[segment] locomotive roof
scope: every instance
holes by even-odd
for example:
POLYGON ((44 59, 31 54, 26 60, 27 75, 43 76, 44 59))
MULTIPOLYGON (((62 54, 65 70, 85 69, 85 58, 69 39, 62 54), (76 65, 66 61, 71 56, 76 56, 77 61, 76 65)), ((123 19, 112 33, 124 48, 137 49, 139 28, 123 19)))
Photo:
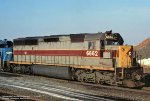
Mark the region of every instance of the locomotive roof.
POLYGON ((31 39, 35 39, 48 38, 56 38, 64 36, 74 36, 75 37, 83 35, 86 36, 84 35, 90 36, 88 37, 86 37, 84 38, 90 39, 88 38, 90 37, 93 38, 91 37, 95 38, 93 37, 98 38, 99 36, 99 38, 103 35, 105 34, 100 32, 96 33, 86 33, 72 34, 67 34, 57 35, 43 36, 35 36, 31 37, 17 38, 13 40, 22 40, 31 39))
POLYGON ((70 37, 70 41, 73 42, 82 42, 87 41, 100 40, 114 40, 118 41, 119 44, 123 44, 124 40, 123 39, 119 33, 112 33, 112 31, 107 31, 104 33, 100 32, 96 33, 86 33, 72 34, 68 34, 56 35, 44 36, 40 36, 30 37, 20 38, 14 39, 14 44, 16 45, 20 45, 24 44, 29 45, 37 45, 39 41, 40 42, 54 42, 65 41, 69 39, 70 37), (62 38, 62 37, 66 37, 67 38, 62 38), (107 39, 106 38, 107 35, 107 39))

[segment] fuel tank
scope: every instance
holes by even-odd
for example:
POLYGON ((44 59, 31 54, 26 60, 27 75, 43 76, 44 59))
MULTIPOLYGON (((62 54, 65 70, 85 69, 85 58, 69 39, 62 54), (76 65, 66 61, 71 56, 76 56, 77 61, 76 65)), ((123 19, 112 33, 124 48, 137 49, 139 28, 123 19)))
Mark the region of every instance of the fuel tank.
POLYGON ((41 75, 51 77, 65 79, 71 79, 71 75, 72 75, 70 67, 63 66, 63 67, 54 66, 40 65, 36 65, 32 66, 33 75, 34 74, 41 75))

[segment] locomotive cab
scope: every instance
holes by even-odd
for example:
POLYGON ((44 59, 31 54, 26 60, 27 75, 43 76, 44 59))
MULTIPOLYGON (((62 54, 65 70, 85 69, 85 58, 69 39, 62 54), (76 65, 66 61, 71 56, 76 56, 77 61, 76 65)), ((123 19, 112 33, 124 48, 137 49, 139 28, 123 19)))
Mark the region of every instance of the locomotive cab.
MULTIPOLYGON (((132 82, 136 81, 140 81, 142 77, 143 69, 138 63, 136 59, 137 58, 136 54, 137 53, 133 51, 133 46, 129 45, 123 45, 124 41, 122 37, 121 37, 119 33, 112 33, 112 31, 107 31, 105 34, 104 47, 103 45, 104 50, 109 52, 110 53, 109 55, 111 56, 109 56, 112 60, 113 67, 115 71, 116 79, 117 82, 118 80, 120 84, 121 79, 123 84, 128 86, 129 87, 133 87, 142 85, 144 84, 134 83, 132 82)), ((103 58, 107 57, 103 55, 103 58)))
POLYGON ((105 45, 123 45, 124 41, 120 34, 118 33, 112 33, 112 31, 106 31, 105 36, 105 45))

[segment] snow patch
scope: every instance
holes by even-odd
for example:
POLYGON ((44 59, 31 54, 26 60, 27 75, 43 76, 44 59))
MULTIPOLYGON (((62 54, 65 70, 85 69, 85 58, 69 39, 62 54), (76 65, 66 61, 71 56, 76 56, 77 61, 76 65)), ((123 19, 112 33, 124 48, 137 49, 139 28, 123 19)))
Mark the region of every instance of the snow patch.
MULTIPOLYGON (((141 62, 142 65, 150 66, 150 58, 146 59, 142 59, 141 62)), ((137 61, 140 63, 140 60, 137 61)))

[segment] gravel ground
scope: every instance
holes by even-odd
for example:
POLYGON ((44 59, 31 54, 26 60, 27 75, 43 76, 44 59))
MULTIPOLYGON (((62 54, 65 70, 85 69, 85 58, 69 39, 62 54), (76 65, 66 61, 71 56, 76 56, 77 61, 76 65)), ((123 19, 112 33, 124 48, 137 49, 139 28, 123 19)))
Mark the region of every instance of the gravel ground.
MULTIPOLYGON (((15 80, 20 81, 27 82, 25 81, 32 82, 36 82, 45 84, 58 86, 62 87, 66 87, 68 89, 74 89, 79 91, 80 92, 86 92, 88 94, 96 94, 100 96, 106 97, 110 97, 114 99, 115 100, 119 100, 117 101, 123 100, 127 100, 144 101, 150 101, 150 91, 148 90, 147 89, 146 93, 142 93, 138 92, 135 94, 135 92, 124 90, 126 91, 112 89, 106 86, 95 86, 80 84, 77 82, 70 81, 66 80, 62 80, 58 79, 50 78, 39 76, 35 76, 19 75, 13 75, 15 76, 7 77, 13 79, 15 82, 15 80)), ((37 99, 41 99, 47 101, 53 100, 54 101, 59 100, 61 99, 52 97, 42 94, 36 93, 29 91, 22 90, 20 89, 10 88, 6 87, 8 88, 2 87, 4 88, 0 88, 1 89, 11 92, 15 94, 17 93, 18 94, 37 98, 37 99)), ((145 88, 146 89, 149 87, 145 88)))
POLYGON ((9 96, 7 95, 1 95, 2 100, 3 99, 6 99, 6 97, 9 99, 13 98, 14 99, 13 97, 14 95, 18 97, 18 98, 15 99, 15 101, 19 99, 19 98, 23 96, 24 98, 25 99, 21 101, 57 101, 61 100, 61 99, 50 96, 46 96, 46 95, 34 92, 30 91, 28 91, 20 89, 5 87, 0 87, 0 93, 1 91, 4 92, 11 94, 9 96), (30 100, 31 99, 33 100, 30 100))
MULTIPOLYGON (((48 78, 39 76, 35 76, 19 75, 14 75, 9 76, 5 74, 0 74, 0 86, 2 86, 3 91, 9 92, 10 93, 11 91, 11 94, 15 94, 23 96, 29 96, 30 98, 34 98, 34 96, 37 100, 39 96, 39 99, 42 99, 46 101, 52 101, 66 99, 72 100, 81 99, 79 100, 90 99, 85 101, 92 101, 90 100, 95 99, 94 101, 96 100, 99 101, 98 99, 102 99, 104 101, 115 101, 113 100, 108 100, 111 98, 102 97, 98 95, 92 94, 90 94, 85 91, 84 92, 81 90, 77 90, 70 87, 68 87, 68 81, 64 80, 56 79, 52 78, 48 78), (32 88, 33 91, 33 89, 40 90, 40 92, 39 93, 35 93, 31 91, 25 90, 26 87, 32 88), (52 93, 51 95, 53 96, 55 94, 54 92, 58 91, 57 95, 55 97, 47 96, 51 94, 45 94, 47 93, 48 90, 48 93, 52 93), (22 86, 24 90, 18 89, 20 86, 18 85, 20 85, 22 86), (40 93, 45 92, 47 92, 43 94, 40 93), (14 86, 18 86, 17 88, 14 86), (38 87, 40 88, 35 88, 38 87), (75 99, 74 97, 75 95, 75 99), (6 79, 8 80, 5 80, 6 79), (65 94, 62 94, 63 93, 65 94), (59 94, 61 95, 58 95, 59 94)), ((73 84, 76 85, 77 87, 77 84, 73 84)))

